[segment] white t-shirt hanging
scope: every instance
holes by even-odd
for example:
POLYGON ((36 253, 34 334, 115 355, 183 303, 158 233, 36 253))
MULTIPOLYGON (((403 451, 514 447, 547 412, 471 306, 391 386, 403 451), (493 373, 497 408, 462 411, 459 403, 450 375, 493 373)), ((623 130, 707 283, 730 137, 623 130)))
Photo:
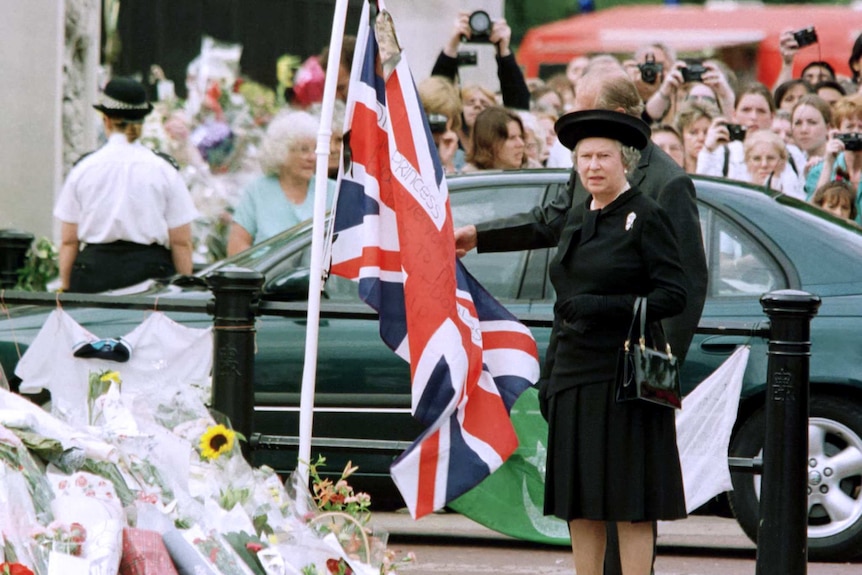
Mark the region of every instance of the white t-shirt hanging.
POLYGON ((51 392, 53 413, 73 425, 87 425, 87 391, 90 372, 113 370, 119 372, 122 382, 122 395, 139 395, 163 389, 167 386, 193 386, 206 387, 211 374, 213 349, 212 328, 200 329, 183 326, 160 312, 153 312, 130 333, 121 338, 132 347, 130 360, 122 363, 94 357, 88 358, 74 357, 73 349, 85 341, 94 341, 100 338, 84 328, 62 309, 54 309, 19 363, 14 373, 23 380, 19 389, 21 393, 30 394, 46 389, 51 392))

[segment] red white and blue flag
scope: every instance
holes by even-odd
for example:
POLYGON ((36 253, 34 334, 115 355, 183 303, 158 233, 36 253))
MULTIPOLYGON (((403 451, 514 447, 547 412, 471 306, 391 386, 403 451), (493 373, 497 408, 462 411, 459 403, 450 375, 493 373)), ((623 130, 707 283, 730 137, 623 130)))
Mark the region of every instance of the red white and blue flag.
POLYGON ((537 380, 539 372, 537 346, 528 329, 481 287, 456 258, 446 180, 414 82, 381 2, 377 20, 378 36, 370 29, 367 2, 358 34, 345 121, 345 164, 340 175, 333 227, 331 273, 358 281, 360 297, 379 313, 381 339, 400 356, 411 363, 412 413, 427 429, 393 464, 390 472, 415 519, 441 508, 479 483, 504 462, 517 446, 517 438, 508 415, 519 394, 537 380))

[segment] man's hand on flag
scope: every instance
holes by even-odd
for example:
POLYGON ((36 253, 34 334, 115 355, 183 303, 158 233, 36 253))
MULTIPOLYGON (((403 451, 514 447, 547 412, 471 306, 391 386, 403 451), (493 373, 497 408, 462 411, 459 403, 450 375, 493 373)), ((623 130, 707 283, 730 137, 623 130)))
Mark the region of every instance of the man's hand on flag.
POLYGON ((468 225, 456 229, 454 234, 456 249, 456 256, 459 258, 463 257, 468 252, 477 247, 477 231, 475 225, 468 225))

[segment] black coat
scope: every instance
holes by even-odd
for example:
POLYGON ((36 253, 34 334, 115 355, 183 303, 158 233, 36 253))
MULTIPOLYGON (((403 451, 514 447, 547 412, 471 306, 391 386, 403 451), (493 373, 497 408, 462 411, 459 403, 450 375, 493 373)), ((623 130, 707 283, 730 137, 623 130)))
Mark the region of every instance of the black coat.
MULTIPOLYGON (((683 361, 698 324, 706 296, 708 276, 694 185, 688 175, 666 154, 650 142, 642 152, 637 168, 629 175, 629 181, 645 195, 654 199, 668 215, 677 239, 686 277, 686 305, 682 313, 663 322, 664 329, 675 355, 683 361)), ((575 174, 574 184, 543 205, 523 214, 477 225, 478 251, 511 251, 552 247, 565 251, 572 239, 569 231, 582 221, 588 194, 575 174)), ((555 325, 542 376, 547 377, 552 367, 557 329, 555 325)))
POLYGON ((562 234, 568 239, 565 249, 560 248, 551 264, 550 274, 559 302, 568 302, 556 312, 555 370, 550 376, 549 395, 573 386, 613 380, 619 351, 628 335, 632 322, 634 302, 639 295, 647 298, 647 322, 655 322, 681 313, 686 301, 686 283, 676 238, 667 214, 655 201, 633 187, 601 210, 577 210, 583 215, 580 222, 569 221, 562 234))

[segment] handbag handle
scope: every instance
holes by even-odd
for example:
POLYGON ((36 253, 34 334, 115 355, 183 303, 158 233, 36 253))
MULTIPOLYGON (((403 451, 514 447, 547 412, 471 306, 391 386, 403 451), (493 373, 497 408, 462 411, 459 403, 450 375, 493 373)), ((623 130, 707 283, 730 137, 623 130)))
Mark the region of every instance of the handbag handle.
MULTIPOLYGON (((629 349, 632 336, 632 331, 635 326, 635 322, 639 319, 639 324, 638 343, 643 351, 646 347, 645 339, 646 327, 647 303, 647 297, 637 296, 633 306, 633 315, 631 324, 629 330, 627 339, 624 346, 626 351, 629 349)), ((672 359, 672 352, 669 342, 665 339, 665 346, 668 357, 672 359)), ((656 339, 655 344, 659 343, 656 339)))

